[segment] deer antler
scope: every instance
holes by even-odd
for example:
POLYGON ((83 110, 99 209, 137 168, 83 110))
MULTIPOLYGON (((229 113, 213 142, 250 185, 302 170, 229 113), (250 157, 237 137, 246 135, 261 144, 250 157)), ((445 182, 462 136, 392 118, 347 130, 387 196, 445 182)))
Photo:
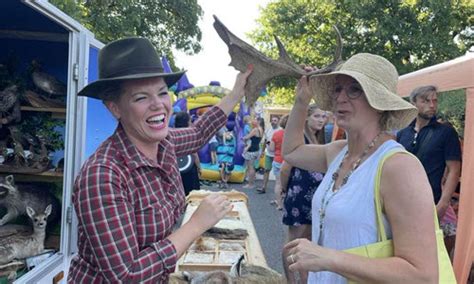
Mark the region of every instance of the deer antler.
POLYGON ((272 79, 279 76, 288 76, 298 79, 305 75, 309 76, 319 74, 332 72, 341 63, 342 45, 342 39, 338 30, 334 25, 337 35, 337 45, 334 61, 326 67, 308 73, 291 59, 278 37, 274 36, 276 42, 279 50, 279 56, 278 60, 271 59, 248 44, 236 36, 226 28, 220 20, 214 14, 214 27, 221 38, 225 42, 229 49, 229 53, 231 57, 231 61, 229 65, 244 73, 249 63, 254 65, 252 73, 249 77, 245 88, 246 96, 246 101, 248 105, 253 105, 258 98, 265 85, 272 79))

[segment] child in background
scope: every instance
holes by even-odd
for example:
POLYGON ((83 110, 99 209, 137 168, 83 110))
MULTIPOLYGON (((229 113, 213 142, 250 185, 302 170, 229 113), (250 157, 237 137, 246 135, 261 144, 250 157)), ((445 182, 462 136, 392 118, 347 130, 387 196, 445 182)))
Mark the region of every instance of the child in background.
POLYGON ((252 119, 252 129, 249 134, 241 138, 245 141, 249 141, 250 145, 246 147, 246 149, 242 155, 245 160, 246 171, 246 175, 248 179, 248 184, 241 188, 253 188, 255 179, 255 169, 254 165, 256 160, 260 157, 260 142, 263 136, 263 131, 260 126, 257 119, 252 119))
POLYGON ((211 164, 216 164, 217 162, 217 153, 218 141, 215 134, 209 141, 209 147, 211 155, 211 164))
MULTIPOLYGON (((243 137, 247 136, 250 132, 252 128, 251 127, 251 116, 247 115, 246 114, 243 118, 244 125, 243 126, 243 137)), ((243 151, 245 154, 250 146, 250 141, 246 141, 245 145, 246 145, 243 151)))
POLYGON ((231 132, 224 131, 223 136, 223 143, 222 147, 224 154, 219 162, 220 174, 221 179, 217 187, 227 189, 228 187, 228 182, 230 178, 232 172, 234 168, 233 159, 234 148, 233 141, 233 136, 231 132))

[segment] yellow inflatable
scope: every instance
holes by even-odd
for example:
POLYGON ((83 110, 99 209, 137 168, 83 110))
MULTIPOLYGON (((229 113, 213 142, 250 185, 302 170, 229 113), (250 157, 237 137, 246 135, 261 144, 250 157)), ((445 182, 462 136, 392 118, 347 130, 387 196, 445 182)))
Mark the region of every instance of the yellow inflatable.
MULTIPOLYGON (((187 109, 189 110, 203 107, 217 104, 224 96, 230 93, 229 89, 218 86, 203 86, 201 87, 196 87, 183 91, 178 94, 178 98, 185 98, 187 102, 187 109)), ((234 112, 238 112, 240 107, 238 104, 233 110, 234 112)))
MULTIPOLYGON (((206 180, 214 181, 218 181, 221 179, 220 176, 220 172, 215 170, 203 168, 201 170, 201 179, 206 180)), ((242 167, 242 169, 236 169, 234 168, 229 179, 229 182, 238 183, 242 183, 244 180, 245 176, 245 172, 242 167)))

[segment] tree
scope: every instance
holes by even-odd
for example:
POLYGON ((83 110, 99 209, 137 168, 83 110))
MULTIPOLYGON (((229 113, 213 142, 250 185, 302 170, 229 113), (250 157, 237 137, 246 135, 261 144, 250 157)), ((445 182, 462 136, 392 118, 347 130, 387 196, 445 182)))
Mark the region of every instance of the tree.
POLYGON ((198 26, 198 21, 202 16, 203 12, 196 0, 182 0, 178 1, 168 0, 108 0, 98 1, 76 0, 50 0, 53 4, 78 21, 94 33, 96 38, 105 43, 127 36, 142 36, 150 39, 163 55, 166 55, 173 66, 172 48, 193 54, 199 52, 201 48, 200 42, 202 34, 198 26))
MULTIPOLYGON (((262 11, 259 19, 260 27, 251 34, 252 39, 260 50, 273 58, 277 58, 277 50, 272 35, 277 35, 282 41, 295 62, 322 66, 331 61, 335 44, 335 34, 331 25, 336 25, 341 32, 344 43, 343 58, 347 58, 356 53, 367 52, 382 55, 395 65, 401 75, 418 69, 446 61, 462 55, 474 44, 474 3, 469 0, 423 0, 364 0, 360 1, 340 0, 280 0, 268 4, 262 11)), ((295 80, 274 80, 268 88, 270 95, 265 99, 292 104, 295 80), (278 93, 278 99, 271 94, 278 93)))

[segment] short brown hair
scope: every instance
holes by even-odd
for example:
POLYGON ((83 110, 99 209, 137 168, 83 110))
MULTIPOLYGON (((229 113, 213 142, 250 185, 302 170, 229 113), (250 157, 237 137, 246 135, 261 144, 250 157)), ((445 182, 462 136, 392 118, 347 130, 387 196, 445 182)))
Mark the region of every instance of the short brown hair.
POLYGON ((421 86, 416 88, 411 92, 410 96, 410 100, 412 103, 416 102, 417 97, 422 96, 424 97, 426 95, 433 92, 437 92, 437 87, 433 85, 428 85, 424 86, 421 86))

